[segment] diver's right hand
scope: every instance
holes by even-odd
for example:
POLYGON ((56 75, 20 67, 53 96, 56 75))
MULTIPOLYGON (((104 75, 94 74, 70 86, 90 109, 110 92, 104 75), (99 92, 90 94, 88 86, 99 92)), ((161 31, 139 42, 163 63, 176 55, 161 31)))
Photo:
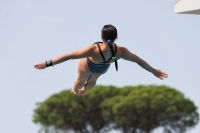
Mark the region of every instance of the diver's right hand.
POLYGON ((34 65, 34 68, 41 70, 39 69, 45 69, 46 67, 46 62, 42 62, 44 63, 41 63, 34 65))

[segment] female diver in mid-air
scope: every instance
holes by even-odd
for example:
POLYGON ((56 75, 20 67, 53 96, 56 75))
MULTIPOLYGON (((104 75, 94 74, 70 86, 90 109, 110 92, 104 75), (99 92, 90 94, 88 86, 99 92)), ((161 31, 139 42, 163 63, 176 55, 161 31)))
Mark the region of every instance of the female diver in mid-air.
POLYGON ((56 65, 65 61, 72 59, 80 59, 79 65, 78 68, 78 77, 75 82, 71 92, 75 94, 84 94, 85 91, 90 89, 94 87, 98 78, 103 74, 109 69, 111 63, 115 62, 115 66, 117 71, 118 69, 118 65, 117 60, 122 59, 130 61, 135 62, 143 68, 148 71, 155 75, 157 77, 161 79, 169 77, 168 76, 168 75, 160 70, 156 69, 155 69, 142 59, 136 55, 130 52, 127 48, 120 46, 116 45, 114 42, 117 37, 117 29, 112 25, 105 25, 102 30, 101 33, 102 42, 98 42, 94 43, 96 45, 91 45, 84 48, 80 50, 65 54, 57 57, 51 60, 43 62, 34 66, 37 69, 43 69, 50 66, 56 65))

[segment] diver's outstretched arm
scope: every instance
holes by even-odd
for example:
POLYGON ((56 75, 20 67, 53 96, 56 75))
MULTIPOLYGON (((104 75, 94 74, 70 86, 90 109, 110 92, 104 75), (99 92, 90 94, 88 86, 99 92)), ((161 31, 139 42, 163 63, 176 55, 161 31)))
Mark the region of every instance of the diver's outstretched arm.
POLYGON ((57 65, 57 64, 61 63, 70 59, 78 59, 92 56, 94 53, 94 47, 92 46, 88 46, 83 49, 79 50, 69 53, 62 55, 52 59, 53 60, 51 60, 44 62, 34 65, 34 68, 39 69, 43 69, 49 66, 57 65))
POLYGON ((145 61, 136 55, 130 52, 127 48, 123 47, 119 48, 121 49, 121 58, 125 59, 126 60, 134 62, 141 66, 141 67, 155 75, 157 77, 161 79, 169 77, 168 76, 168 75, 160 70, 156 69, 155 69, 152 67, 145 61))

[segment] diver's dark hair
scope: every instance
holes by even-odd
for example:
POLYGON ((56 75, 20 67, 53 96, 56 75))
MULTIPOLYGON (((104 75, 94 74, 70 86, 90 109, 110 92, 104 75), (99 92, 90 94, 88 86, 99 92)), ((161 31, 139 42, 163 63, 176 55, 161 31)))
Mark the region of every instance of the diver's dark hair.
POLYGON ((118 65, 117 61, 113 47, 112 43, 114 42, 117 37, 117 30, 114 26, 109 24, 110 25, 105 25, 102 30, 101 32, 102 36, 102 40, 103 38, 107 43, 109 47, 110 51, 112 55, 112 58, 115 62, 115 66, 117 71, 118 69, 118 65))

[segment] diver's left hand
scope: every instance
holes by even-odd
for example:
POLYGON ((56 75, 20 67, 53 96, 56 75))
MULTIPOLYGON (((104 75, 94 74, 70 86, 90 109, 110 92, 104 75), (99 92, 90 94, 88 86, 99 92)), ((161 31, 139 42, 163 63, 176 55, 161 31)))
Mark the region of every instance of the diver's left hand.
POLYGON ((44 63, 40 63, 36 65, 34 65, 34 68, 41 70, 39 69, 45 69, 46 67, 46 62, 42 62, 44 63))
POLYGON ((162 80, 164 79, 162 78, 167 78, 168 77, 168 73, 167 75, 166 73, 161 71, 162 70, 155 69, 155 71, 153 73, 154 75, 162 80))

